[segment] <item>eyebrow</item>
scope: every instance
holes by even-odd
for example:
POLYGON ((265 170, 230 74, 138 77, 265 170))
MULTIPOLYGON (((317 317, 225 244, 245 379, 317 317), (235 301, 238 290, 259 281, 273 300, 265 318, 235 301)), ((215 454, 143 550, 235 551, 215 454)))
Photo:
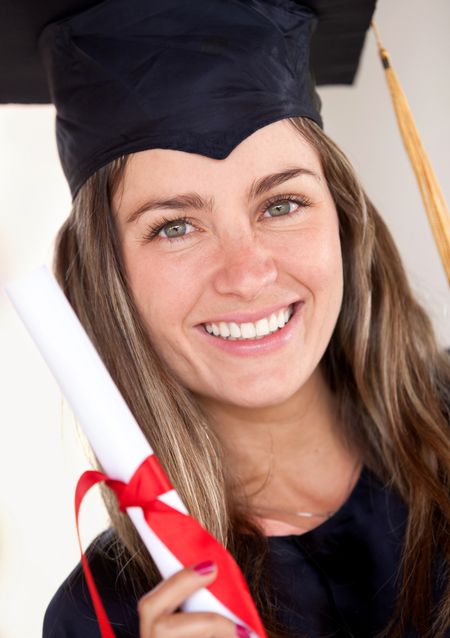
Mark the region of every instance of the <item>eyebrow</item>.
MULTIPOLYGON (((135 222, 142 214, 157 209, 174 209, 183 210, 191 208, 198 210, 204 210, 211 212, 214 207, 214 198, 203 199, 197 192, 191 192, 165 199, 159 199, 153 198, 148 200, 137 209, 132 212, 126 220, 126 224, 135 222)), ((258 197, 269 190, 293 178, 304 175, 312 177, 321 182, 320 176, 316 173, 308 169, 301 167, 288 168, 276 173, 270 174, 253 181, 246 194, 247 200, 249 201, 258 197)))

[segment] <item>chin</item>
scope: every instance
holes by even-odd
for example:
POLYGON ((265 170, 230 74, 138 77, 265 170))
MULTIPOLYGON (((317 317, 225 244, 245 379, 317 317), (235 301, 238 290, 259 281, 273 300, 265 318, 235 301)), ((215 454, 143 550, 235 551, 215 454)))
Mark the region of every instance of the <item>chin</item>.
POLYGON ((242 386, 231 391, 223 392, 214 398, 218 401, 239 407, 259 409, 272 407, 283 404, 293 398, 300 391, 303 384, 288 385, 284 384, 265 384, 261 387, 256 386, 252 388, 242 386))

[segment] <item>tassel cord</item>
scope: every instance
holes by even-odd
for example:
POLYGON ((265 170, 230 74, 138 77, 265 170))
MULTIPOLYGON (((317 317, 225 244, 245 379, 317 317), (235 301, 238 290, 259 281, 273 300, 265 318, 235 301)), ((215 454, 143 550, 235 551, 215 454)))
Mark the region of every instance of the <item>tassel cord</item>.
POLYGON ((405 148, 410 159, 418 184, 433 234, 444 268, 450 285, 450 215, 436 176, 421 140, 409 105, 405 94, 401 86, 398 78, 392 66, 389 54, 382 44, 378 30, 374 22, 372 26, 376 38, 379 54, 385 73, 397 120, 405 148))

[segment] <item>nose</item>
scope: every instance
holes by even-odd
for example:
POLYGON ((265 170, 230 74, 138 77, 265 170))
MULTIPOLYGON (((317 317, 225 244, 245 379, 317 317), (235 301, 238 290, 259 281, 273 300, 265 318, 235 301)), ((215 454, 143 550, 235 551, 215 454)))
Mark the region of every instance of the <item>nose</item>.
POLYGON ((267 249, 259 244, 255 238, 247 238, 240 241, 228 241, 226 245, 222 244, 217 262, 218 266, 215 274, 214 285, 217 292, 223 295, 234 295, 249 300, 256 298, 262 290, 276 281, 278 274, 276 265, 273 257, 267 249))

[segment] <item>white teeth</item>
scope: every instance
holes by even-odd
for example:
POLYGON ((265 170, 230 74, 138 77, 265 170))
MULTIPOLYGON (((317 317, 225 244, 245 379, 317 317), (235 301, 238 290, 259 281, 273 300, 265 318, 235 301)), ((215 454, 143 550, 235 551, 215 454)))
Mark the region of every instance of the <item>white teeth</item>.
POLYGON ((285 325, 284 311, 282 310, 280 310, 277 315, 277 319, 278 327, 281 328, 285 325))
POLYGON ((252 323, 244 323, 240 325, 240 326, 242 337, 246 339, 253 338, 256 336, 256 329, 254 324, 252 323))
POLYGON ((278 331, 278 323, 277 318, 275 314, 271 314, 269 318, 269 326, 270 332, 275 332, 277 329, 278 331))
POLYGON ((224 322, 220 322, 219 324, 220 336, 226 338, 230 336, 230 330, 228 324, 224 322))
POLYGON ((269 322, 267 318, 263 318, 263 319, 258 320, 255 325, 256 331, 256 335, 259 336, 264 336, 270 333, 269 322))
POLYGON ((205 329, 209 334, 226 339, 259 339, 284 327, 291 317, 294 310, 293 303, 289 307, 272 314, 255 322, 249 322, 238 324, 234 322, 224 322, 204 324, 205 329))
POLYGON ((231 336, 233 338, 241 338, 241 331, 239 327, 236 323, 232 322, 229 324, 231 336))

